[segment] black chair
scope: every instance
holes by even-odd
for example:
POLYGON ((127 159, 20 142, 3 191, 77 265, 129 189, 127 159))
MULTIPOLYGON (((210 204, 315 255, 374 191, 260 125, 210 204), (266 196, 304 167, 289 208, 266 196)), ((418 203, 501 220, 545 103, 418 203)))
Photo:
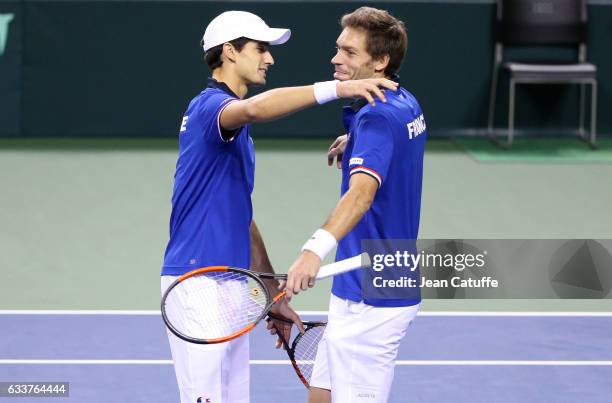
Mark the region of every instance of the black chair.
POLYGON ((580 84, 579 117, 579 136, 595 148, 596 141, 597 81, 596 77, 597 69, 595 65, 586 62, 586 29, 587 19, 586 0, 497 0, 496 39, 488 118, 488 133, 497 144, 506 147, 512 144, 514 136, 515 106, 515 85, 520 84, 580 84), (530 48, 535 47, 577 47, 577 62, 561 64, 518 63, 506 61, 504 49, 510 47, 530 48), (501 68, 509 73, 509 103, 507 140, 506 144, 497 140, 493 130, 497 87, 501 68), (586 136, 584 125, 586 85, 591 85, 591 111, 590 134, 586 136))

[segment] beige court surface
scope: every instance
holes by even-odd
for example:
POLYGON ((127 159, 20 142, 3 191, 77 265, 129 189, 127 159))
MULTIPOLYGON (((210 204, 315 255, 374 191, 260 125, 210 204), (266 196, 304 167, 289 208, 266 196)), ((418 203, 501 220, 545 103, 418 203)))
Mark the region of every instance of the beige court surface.
MULTIPOLYGON (((0 290, 0 309, 157 309, 159 302, 159 273, 168 232, 172 184, 177 152, 174 140, 126 140, 47 139, 43 140, 0 140, 0 267, 2 271, 0 290)), ((612 238, 612 163, 578 163, 571 161, 523 161, 479 162, 451 140, 429 140, 425 161, 420 238, 555 238, 612 238)), ((277 271, 286 271, 306 238, 322 224, 338 199, 340 175, 338 170, 326 165, 327 140, 255 140, 257 155, 256 184, 253 199, 255 216, 277 271)), ((612 310, 608 300, 425 300, 424 310, 612 310)), ((304 310, 325 310, 330 286, 322 282, 316 288, 294 299, 295 307, 304 310)))

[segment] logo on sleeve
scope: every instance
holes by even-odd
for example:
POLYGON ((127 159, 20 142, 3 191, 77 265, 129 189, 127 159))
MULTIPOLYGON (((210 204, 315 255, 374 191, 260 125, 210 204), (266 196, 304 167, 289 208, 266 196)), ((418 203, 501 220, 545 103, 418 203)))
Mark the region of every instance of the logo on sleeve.
POLYGON ((184 116, 181 123, 180 129, 180 133, 181 133, 187 130, 187 123, 189 116, 184 116))
POLYGON ((349 166, 352 165, 363 165, 363 158, 361 158, 353 157, 355 158, 351 158, 349 162, 349 166))
POLYGON ((409 139, 412 139, 423 133, 426 129, 426 125, 423 114, 421 114, 421 115, 411 122, 407 124, 409 139))

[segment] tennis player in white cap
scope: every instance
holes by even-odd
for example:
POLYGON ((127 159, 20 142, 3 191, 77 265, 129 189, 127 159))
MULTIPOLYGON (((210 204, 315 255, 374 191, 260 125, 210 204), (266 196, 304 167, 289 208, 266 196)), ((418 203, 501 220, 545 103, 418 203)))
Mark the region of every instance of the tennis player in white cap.
MULTIPOLYGON (((179 133, 179 155, 177 161, 170 222, 170 234, 161 274, 161 293, 180 275, 203 266, 226 265, 273 273, 262 238, 253 219, 251 197, 254 179, 254 148, 249 132, 249 124, 277 119, 305 108, 340 98, 363 97, 373 104, 375 96, 385 101, 381 88, 396 89, 396 83, 383 78, 351 81, 327 81, 304 86, 274 89, 245 100, 249 86, 265 84, 268 69, 275 63, 268 46, 285 43, 291 35, 290 29, 271 28, 258 16, 244 11, 228 11, 214 18, 207 27, 201 44, 205 53, 205 60, 212 72, 207 87, 191 101, 181 121, 179 133)), ((249 401, 249 343, 247 335, 227 343, 211 345, 190 344, 168 333, 182 403, 245 403, 249 401)), ((299 318, 283 299, 273 309, 273 313, 290 319, 302 328, 299 318)), ((190 310, 190 296, 186 295, 179 306, 166 309, 181 309, 188 317, 190 310)), ((278 292, 278 284, 270 280, 268 287, 273 296, 278 292)), ((231 298, 228 292, 220 287, 219 298, 231 298)), ((277 327, 287 334, 290 327, 278 322, 277 327)))

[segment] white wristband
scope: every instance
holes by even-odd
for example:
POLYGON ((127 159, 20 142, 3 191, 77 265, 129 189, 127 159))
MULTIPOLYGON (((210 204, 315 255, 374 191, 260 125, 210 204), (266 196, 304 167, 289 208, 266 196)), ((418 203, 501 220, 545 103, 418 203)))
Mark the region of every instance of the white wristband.
POLYGON ((337 241, 333 235, 329 232, 323 229, 318 229, 308 241, 304 245, 301 251, 308 250, 318 255, 322 261, 326 256, 333 248, 337 246, 337 241))
POLYGON ((323 104, 327 102, 335 100, 339 98, 336 92, 336 87, 338 80, 333 81, 317 82, 313 85, 315 98, 318 104, 323 104))

